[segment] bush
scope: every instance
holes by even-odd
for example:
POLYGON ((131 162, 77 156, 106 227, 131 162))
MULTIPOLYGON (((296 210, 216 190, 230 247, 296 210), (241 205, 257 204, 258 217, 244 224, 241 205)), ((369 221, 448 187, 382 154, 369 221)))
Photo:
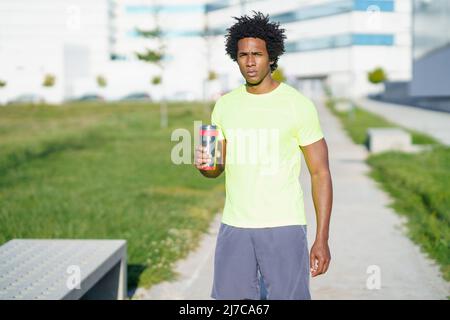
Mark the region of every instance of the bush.
POLYGON ((272 78, 276 81, 281 82, 285 82, 286 80, 286 76, 285 78, 284 72, 281 68, 277 68, 272 74, 272 78))
POLYGON ((376 84, 384 82, 387 80, 387 76, 383 68, 379 67, 372 71, 368 72, 368 79, 370 83, 376 84))
POLYGON ((101 75, 98 75, 96 79, 97 83, 99 87, 103 88, 107 86, 107 81, 105 77, 101 75))
POLYGON ((54 86, 56 81, 56 77, 54 75, 50 74, 46 74, 44 78, 44 80, 42 84, 45 87, 52 87, 54 86))

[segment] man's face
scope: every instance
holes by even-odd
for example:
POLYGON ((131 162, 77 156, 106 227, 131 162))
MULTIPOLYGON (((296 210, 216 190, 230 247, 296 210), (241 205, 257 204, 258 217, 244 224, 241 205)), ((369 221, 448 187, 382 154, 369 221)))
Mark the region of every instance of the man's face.
POLYGON ((248 84, 258 85, 271 71, 270 66, 269 56, 266 48, 266 44, 264 40, 257 38, 244 38, 238 41, 237 61, 241 72, 248 84))

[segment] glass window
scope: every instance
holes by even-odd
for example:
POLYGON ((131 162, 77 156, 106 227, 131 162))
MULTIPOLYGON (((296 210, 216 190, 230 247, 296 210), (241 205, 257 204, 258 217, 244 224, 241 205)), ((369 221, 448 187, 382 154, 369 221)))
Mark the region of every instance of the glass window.
POLYGON ((434 50, 441 48, 450 43, 450 1, 446 0, 414 0, 413 27, 413 42, 414 46, 413 50, 414 54, 414 60, 422 57, 434 50))
POLYGON ((390 46, 394 44, 394 36, 389 34, 353 34, 352 37, 352 44, 355 45, 381 45, 390 46))
POLYGON ((394 1, 392 0, 355 0, 353 5, 353 9, 356 11, 366 11, 369 7, 374 6, 376 6, 380 11, 389 12, 395 11, 394 10, 394 1))
POLYGON ((296 41, 291 41, 286 43, 285 48, 286 52, 297 52, 317 50, 337 48, 342 47, 346 47, 354 45, 373 45, 390 46, 394 44, 394 36, 387 34, 343 34, 339 35, 336 35, 318 38, 304 39, 296 41))
POLYGON ((302 7, 297 10, 274 15, 271 18, 276 21, 283 23, 305 20, 340 14, 353 11, 365 11, 372 6, 376 6, 381 11, 385 11, 390 12, 394 11, 394 0, 339 0, 319 5, 302 7))

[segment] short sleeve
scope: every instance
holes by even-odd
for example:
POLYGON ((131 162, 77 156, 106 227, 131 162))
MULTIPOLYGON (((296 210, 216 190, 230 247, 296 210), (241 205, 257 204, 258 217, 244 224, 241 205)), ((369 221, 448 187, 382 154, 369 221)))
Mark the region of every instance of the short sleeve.
POLYGON ((218 128, 219 133, 218 140, 223 140, 225 139, 225 135, 223 130, 221 112, 221 100, 219 99, 215 104, 213 111, 211 115, 211 124, 216 125, 218 128))
POLYGON ((298 103, 295 108, 297 119, 296 133, 295 134, 299 146, 305 146, 313 143, 323 138, 324 137, 319 120, 318 113, 314 104, 311 100, 307 99, 298 103))

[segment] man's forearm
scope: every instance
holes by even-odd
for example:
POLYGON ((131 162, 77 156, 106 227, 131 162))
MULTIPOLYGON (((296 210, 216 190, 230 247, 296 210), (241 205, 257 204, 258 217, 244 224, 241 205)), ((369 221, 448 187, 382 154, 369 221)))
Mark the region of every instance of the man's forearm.
POLYGON ((328 241, 329 233, 329 227, 332 207, 332 203, 333 195, 332 186, 331 175, 329 171, 323 171, 325 172, 316 173, 311 176, 312 194, 316 215, 317 227, 316 236, 316 240, 323 241, 328 241))

